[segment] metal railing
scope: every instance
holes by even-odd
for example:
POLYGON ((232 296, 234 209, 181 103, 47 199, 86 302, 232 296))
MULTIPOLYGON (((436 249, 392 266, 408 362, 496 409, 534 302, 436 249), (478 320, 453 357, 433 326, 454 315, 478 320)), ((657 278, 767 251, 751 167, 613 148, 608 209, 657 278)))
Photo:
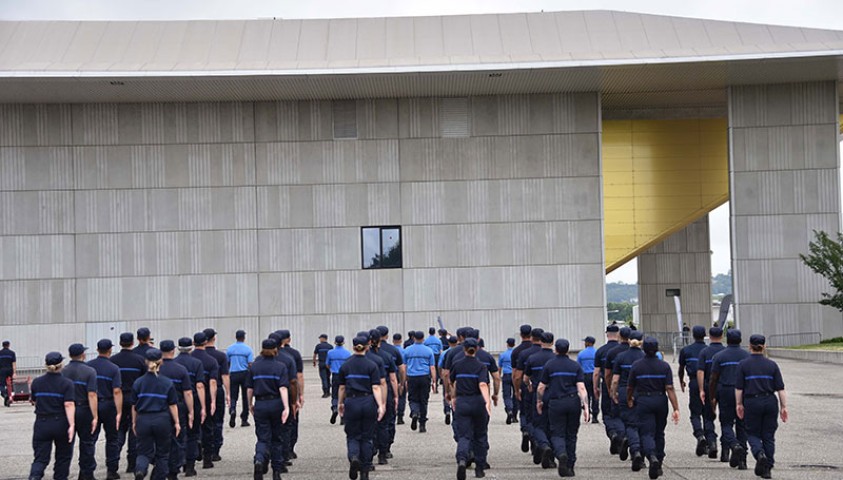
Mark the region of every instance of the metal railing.
POLYGON ((774 334, 767 336, 767 347, 787 347, 800 345, 819 344, 822 340, 822 336, 821 332, 797 332, 799 333, 778 334, 774 334))

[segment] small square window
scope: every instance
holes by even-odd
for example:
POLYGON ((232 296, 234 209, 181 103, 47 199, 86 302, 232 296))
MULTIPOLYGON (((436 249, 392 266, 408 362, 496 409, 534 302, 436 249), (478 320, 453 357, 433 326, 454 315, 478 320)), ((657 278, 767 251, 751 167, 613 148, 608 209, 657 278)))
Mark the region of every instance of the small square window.
POLYGON ((362 269, 390 268, 402 268, 401 226, 387 226, 385 227, 362 227, 361 232, 362 258, 362 269))

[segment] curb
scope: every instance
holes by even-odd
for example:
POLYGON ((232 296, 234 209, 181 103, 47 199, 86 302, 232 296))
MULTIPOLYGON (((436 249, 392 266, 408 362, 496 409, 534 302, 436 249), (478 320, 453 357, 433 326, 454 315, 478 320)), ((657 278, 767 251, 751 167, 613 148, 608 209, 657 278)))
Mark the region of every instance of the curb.
POLYGON ((767 351, 770 357, 811 362, 837 364, 843 364, 843 351, 815 350, 795 350, 779 348, 768 348, 767 351))

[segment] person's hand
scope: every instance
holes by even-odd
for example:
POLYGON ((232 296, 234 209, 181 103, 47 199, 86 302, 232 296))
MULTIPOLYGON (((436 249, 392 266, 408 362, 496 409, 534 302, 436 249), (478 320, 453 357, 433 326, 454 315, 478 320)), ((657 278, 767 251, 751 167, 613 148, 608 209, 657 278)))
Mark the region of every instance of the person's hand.
POLYGON ((340 417, 344 417, 344 403, 339 403, 338 406, 338 412, 340 416, 340 417))
POLYGON ((249 410, 253 417, 254 415, 254 404, 253 404, 249 406, 249 410))
POLYGON ((681 392, 685 393, 686 383, 683 379, 680 383, 681 391, 681 392))
POLYGON ((210 416, 213 417, 216 411, 216 402, 212 400, 210 412, 210 416))
POLYGON ((617 391, 615 391, 612 395, 612 399, 613 403, 618 404, 619 402, 619 395, 617 391))
POLYGON ((92 436, 95 432, 98 424, 98 417, 94 417, 92 420, 91 425, 91 432, 92 436))
POLYGON ((589 423, 590 421, 590 412, 588 408, 584 406, 583 411, 583 418, 585 423, 589 423))
POLYGON ((175 431, 175 436, 177 437, 179 436, 181 431, 181 427, 179 423, 175 423, 174 427, 175 431))
POLYGON ((386 410, 384 406, 378 406, 378 422, 379 422, 383 419, 386 410))
POLYGON ((539 415, 542 415, 543 407, 543 402, 540 400, 538 400, 536 404, 536 410, 539 415))
POLYGON ((282 413, 281 420, 282 418, 282 424, 286 424, 289 417, 289 411, 288 409, 284 409, 284 410, 282 413))
POLYGON ((627 401, 627 405, 630 409, 634 408, 634 399, 631 399, 627 401))
POLYGON ((456 403, 455 399, 451 399, 449 403, 450 403, 451 408, 452 412, 456 412, 456 403))
POLYGON ((492 395, 491 399, 495 407, 498 405, 498 394, 493 394, 495 395, 492 395))
POLYGON ((226 393, 225 400, 226 407, 228 407, 230 408, 231 401, 230 394, 226 393))
POLYGON ((486 410, 488 415, 491 416, 492 412, 492 409, 491 402, 486 402, 486 410))
POLYGON ((744 406, 741 404, 736 406, 736 411, 737 417, 741 420, 745 419, 744 418, 744 413, 745 415, 744 406))
POLYGON ((304 397, 303 395, 300 395, 298 401, 298 409, 300 410, 302 409, 305 402, 304 397))
POLYGON ((783 422, 786 423, 788 422, 788 412, 787 407, 782 407, 780 411, 780 416, 783 422))
POLYGON ((700 398, 702 403, 705 404, 705 394, 704 389, 701 389, 700 392, 700 398))
POLYGON ((675 425, 678 425, 680 416, 679 414, 679 410, 674 410, 672 414, 672 419, 675 425))
POLYGON ((73 443, 75 435, 75 429, 74 425, 70 425, 67 431, 68 435, 68 443, 73 443))
POLYGON ((398 406, 398 399, 397 395, 394 399, 394 408, 397 412, 398 406))
POLYGON ((520 391, 520 389, 519 389, 515 391, 515 395, 516 399, 520 402, 522 399, 522 395, 520 391))
POLYGON ((527 388, 528 392, 532 393, 533 391, 532 380, 531 382, 527 384, 527 388))
POLYGON ((116 415, 116 425, 120 425, 122 418, 122 413, 118 411, 116 415))
POLYGON ((193 426, 194 418, 194 413, 188 413, 188 420, 187 425, 188 429, 192 424, 193 426))
POLYGON ((206 419, 206 412, 205 408, 201 408, 200 417, 200 424, 204 424, 206 419))
POLYGON ((136 423, 137 422, 133 421, 132 426, 132 431, 137 438, 137 434, 136 423))

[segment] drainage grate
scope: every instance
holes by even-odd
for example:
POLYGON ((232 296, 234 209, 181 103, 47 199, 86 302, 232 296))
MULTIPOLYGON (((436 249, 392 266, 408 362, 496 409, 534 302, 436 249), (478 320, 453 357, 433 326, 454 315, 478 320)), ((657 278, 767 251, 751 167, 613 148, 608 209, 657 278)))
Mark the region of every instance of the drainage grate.
POLYGON ((793 465, 792 468, 808 469, 823 470, 839 470, 838 466, 831 465, 813 464, 800 464, 798 465, 793 465))

